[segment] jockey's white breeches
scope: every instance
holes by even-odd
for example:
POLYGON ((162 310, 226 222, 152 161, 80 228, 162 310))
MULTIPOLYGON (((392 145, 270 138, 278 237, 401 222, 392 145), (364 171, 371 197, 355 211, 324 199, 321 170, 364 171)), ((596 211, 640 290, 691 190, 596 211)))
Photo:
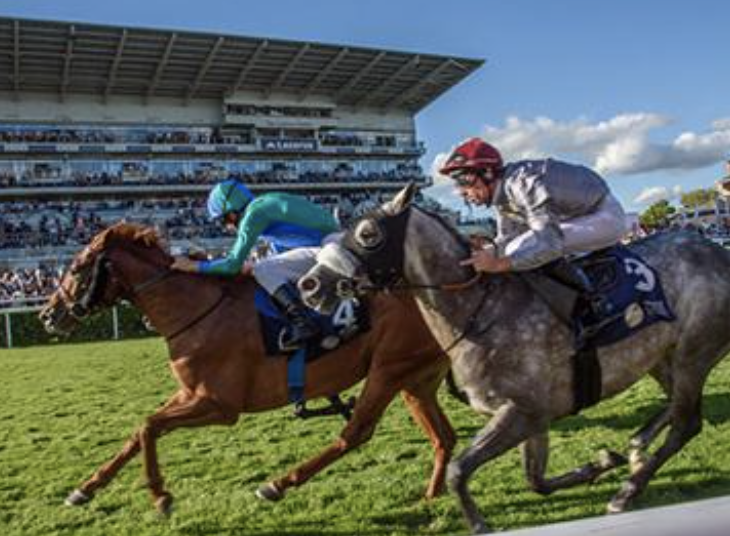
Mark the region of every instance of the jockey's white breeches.
MULTIPOLYGON (((628 230, 628 225, 625 213, 620 204, 613 195, 608 194, 594 212, 590 214, 563 221, 559 225, 563 235, 563 255, 586 253, 605 248, 618 243, 628 230)), ((532 230, 518 236, 505 245, 504 254, 509 255, 524 244, 526 245, 537 240, 532 230)))
MULTIPOLYGON (((261 286, 265 288, 268 293, 272 294, 281 286, 289 282, 296 284, 299 278, 312 268, 317 262, 316 257, 322 248, 318 246, 296 248, 280 254, 271 255, 260 260, 253 266, 253 276, 261 286)), ((339 237, 339 233, 332 233, 324 238, 322 245, 326 245, 339 237)))

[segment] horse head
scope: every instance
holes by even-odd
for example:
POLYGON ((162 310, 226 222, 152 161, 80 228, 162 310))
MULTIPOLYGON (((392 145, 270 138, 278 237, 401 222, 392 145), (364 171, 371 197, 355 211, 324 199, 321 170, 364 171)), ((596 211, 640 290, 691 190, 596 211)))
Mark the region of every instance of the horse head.
POLYGON ((134 288, 125 270, 121 269, 124 259, 120 252, 128 251, 132 248, 146 248, 162 252, 160 240, 152 229, 125 223, 119 223, 97 234, 87 246, 77 254, 63 275, 57 289, 50 297, 47 303, 39 313, 39 318, 48 332, 56 334, 67 334, 80 325, 86 318, 124 298, 131 298, 134 288))
POLYGON ((317 258, 318 263, 299 280, 298 286, 303 299, 309 306, 323 313, 331 313, 340 299, 349 298, 368 290, 393 288, 403 277, 403 263, 405 252, 405 236, 410 214, 410 206, 418 188, 413 184, 409 184, 390 201, 364 214, 351 223, 341 240, 325 245, 317 258))

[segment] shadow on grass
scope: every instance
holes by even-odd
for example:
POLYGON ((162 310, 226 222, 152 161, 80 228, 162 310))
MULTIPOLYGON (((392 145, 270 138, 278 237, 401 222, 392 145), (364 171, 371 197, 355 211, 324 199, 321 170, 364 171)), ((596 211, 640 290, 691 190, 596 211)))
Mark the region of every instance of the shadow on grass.
MULTIPOLYGON (((568 491, 558 492, 548 497, 542 497, 536 494, 530 494, 521 498, 511 499, 493 504, 491 508, 495 510, 514 509, 525 511, 534 510, 536 517, 547 507, 552 513, 550 523, 569 521, 586 517, 584 516, 571 514, 571 508, 583 510, 587 508, 603 509, 620 487, 620 480, 614 477, 612 483, 604 480, 592 486, 590 485, 568 491)), ((659 474, 658 479, 663 478, 664 482, 655 481, 650 483, 644 492, 636 501, 634 510, 679 504, 688 501, 694 501, 723 496, 730 494, 730 471, 691 482, 677 480, 687 476, 697 476, 697 473, 689 469, 671 469, 659 474)))
MULTIPOLYGON (((634 432, 647 423, 649 419, 663 407, 664 401, 642 405, 630 413, 620 413, 597 416, 580 415, 568 417, 555 423, 552 428, 561 431, 576 431, 591 427, 604 427, 614 429, 626 429, 634 432)), ((721 424, 730 419, 730 393, 712 393, 703 396, 703 417, 713 425, 721 424)))
MULTIPOLYGON (((379 529, 375 528, 369 529, 358 528, 356 532, 351 531, 329 530, 318 523, 301 523, 295 528, 283 527, 280 529, 263 530, 254 528, 240 527, 234 527, 217 532, 216 534, 236 536, 320 536, 324 535, 331 536, 353 536, 353 534, 368 536, 384 536, 393 533, 392 528, 387 528, 379 529)), ((194 531, 187 534, 204 534, 204 532, 198 532, 194 531)))

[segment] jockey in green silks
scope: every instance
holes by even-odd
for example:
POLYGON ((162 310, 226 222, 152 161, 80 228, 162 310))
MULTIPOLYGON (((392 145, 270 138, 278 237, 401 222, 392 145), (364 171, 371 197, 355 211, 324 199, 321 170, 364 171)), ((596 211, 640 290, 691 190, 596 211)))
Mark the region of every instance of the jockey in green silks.
POLYGON ((282 346, 288 349, 296 348, 319 332, 319 328, 309 317, 296 289, 292 283, 313 266, 322 243, 338 230, 338 223, 330 212, 301 196, 284 193, 266 193, 257 197, 239 180, 229 179, 216 185, 209 194, 207 208, 210 219, 221 222, 226 228, 237 231, 237 239, 225 257, 211 260, 195 261, 185 257, 176 257, 172 267, 177 270, 232 277, 244 272, 251 272, 260 285, 268 291, 277 305, 292 325, 292 329, 285 335, 282 346), (245 260, 260 237, 267 240, 275 254, 259 261, 254 266, 245 260))

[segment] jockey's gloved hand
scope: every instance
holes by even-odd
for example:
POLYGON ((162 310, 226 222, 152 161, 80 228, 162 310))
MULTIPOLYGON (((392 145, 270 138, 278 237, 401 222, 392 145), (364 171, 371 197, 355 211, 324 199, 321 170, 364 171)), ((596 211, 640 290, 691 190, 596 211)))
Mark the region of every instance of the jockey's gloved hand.
POLYGON ((192 260, 187 257, 181 256, 174 257, 174 261, 170 267, 171 269, 185 272, 194 273, 198 272, 198 261, 192 260))

